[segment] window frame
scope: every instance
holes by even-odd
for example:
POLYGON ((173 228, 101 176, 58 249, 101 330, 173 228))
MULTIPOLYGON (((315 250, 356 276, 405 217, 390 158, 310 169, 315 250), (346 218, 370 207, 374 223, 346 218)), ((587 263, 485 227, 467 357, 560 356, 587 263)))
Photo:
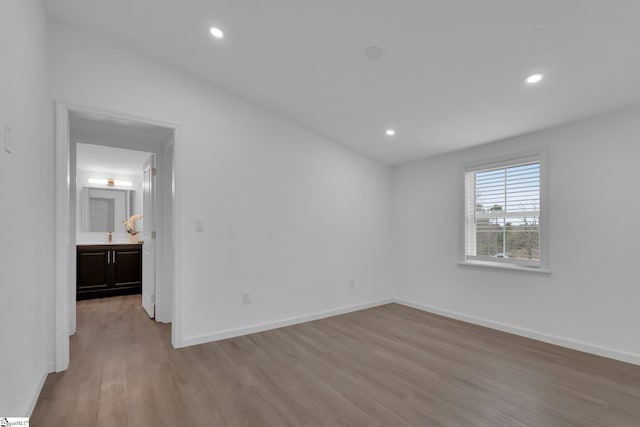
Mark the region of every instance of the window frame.
MULTIPOLYGON (((549 253, 549 228, 547 194, 547 150, 545 146, 534 151, 516 153, 489 158, 481 161, 472 162, 461 165, 461 172, 462 182, 460 186, 462 191, 461 217, 460 222, 461 226, 460 249, 460 261, 456 264, 463 266, 488 268, 550 274, 549 253), (506 259, 477 256, 472 259, 467 258, 466 249, 467 221, 468 217, 466 209, 468 201, 466 173, 471 172, 477 172, 495 168, 508 167, 531 162, 538 162, 540 170, 540 196, 539 221, 540 225, 539 238, 539 263, 534 264, 526 260, 506 259)), ((473 203, 475 206, 475 194, 473 203)))

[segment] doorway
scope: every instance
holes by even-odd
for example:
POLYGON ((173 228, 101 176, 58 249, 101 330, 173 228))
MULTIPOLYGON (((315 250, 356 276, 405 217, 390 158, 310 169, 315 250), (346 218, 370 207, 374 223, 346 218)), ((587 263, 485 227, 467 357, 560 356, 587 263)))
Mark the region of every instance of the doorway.
POLYGON ((128 220, 145 208, 146 213, 137 225, 142 243, 142 304, 146 312, 158 322, 168 323, 173 321, 173 295, 175 271, 174 264, 176 243, 173 234, 175 220, 175 188, 174 155, 178 134, 178 125, 60 103, 56 104, 56 144, 57 148, 56 201, 56 372, 65 370, 69 362, 69 336, 76 332, 76 244, 108 242, 108 231, 115 242, 130 237, 120 217, 126 214, 128 220), (92 193, 94 187, 96 202, 93 208, 97 230, 91 231, 86 217, 93 209, 88 205, 82 206, 92 193), (97 160, 93 165, 87 164, 87 151, 92 152, 97 160), (139 192, 125 190, 134 181, 139 182, 139 192), (139 172, 133 173, 131 163, 140 163, 139 172), (122 190, 107 196, 105 188, 122 190), (84 162, 79 169, 77 163, 80 158, 84 162), (115 228, 110 231, 99 227, 115 228))
MULTIPOLYGON (((141 294, 143 308, 151 318, 155 318, 156 272, 156 227, 162 219, 162 215, 156 212, 160 205, 156 195, 156 153, 91 144, 84 141, 95 142, 97 135, 93 131, 95 123, 83 124, 90 129, 77 136, 79 120, 87 120, 72 112, 70 124, 71 144, 75 144, 76 159, 75 164, 75 205, 76 219, 75 223, 77 252, 76 261, 76 300, 135 294, 141 294)), ((169 133, 150 134, 143 129, 129 132, 139 144, 145 139, 165 141, 170 137, 169 133)), ((108 131, 104 137, 110 136, 108 131)))

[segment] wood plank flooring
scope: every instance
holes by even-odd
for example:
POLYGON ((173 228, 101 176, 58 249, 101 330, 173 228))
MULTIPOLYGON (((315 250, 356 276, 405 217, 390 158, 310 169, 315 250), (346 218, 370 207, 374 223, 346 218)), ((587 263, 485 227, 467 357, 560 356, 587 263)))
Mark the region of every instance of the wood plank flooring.
POLYGON ((139 295, 78 302, 78 332, 71 339, 71 364, 67 372, 49 375, 31 420, 31 426, 368 426, 640 426, 640 367, 554 346, 392 304, 327 319, 178 350, 170 346, 170 327, 150 321, 141 308, 139 295))

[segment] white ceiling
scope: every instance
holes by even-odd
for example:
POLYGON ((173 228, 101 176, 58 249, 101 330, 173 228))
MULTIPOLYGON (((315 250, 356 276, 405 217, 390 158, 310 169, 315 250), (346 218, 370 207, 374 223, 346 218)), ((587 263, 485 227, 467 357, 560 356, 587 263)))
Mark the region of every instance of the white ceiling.
POLYGON ((640 1, 634 0, 464 0, 330 0, 314 1, 288 0, 45 0, 50 18, 102 34, 149 53, 320 134, 387 163, 396 163, 514 136, 622 108, 640 104, 640 56, 637 49, 640 38, 640 1), (521 80, 532 71, 543 71, 547 78, 537 87, 526 87, 521 80), (368 46, 380 46, 385 54, 375 61, 363 56, 368 46), (225 39, 215 40, 207 31, 213 25, 225 30, 225 39), (392 139, 383 134, 388 126, 398 131, 392 139))
POLYGON ((145 161, 151 154, 138 151, 88 144, 78 143, 76 146, 77 150, 76 159, 77 160, 76 167, 79 170, 108 173, 115 175, 142 175, 142 168, 145 161))

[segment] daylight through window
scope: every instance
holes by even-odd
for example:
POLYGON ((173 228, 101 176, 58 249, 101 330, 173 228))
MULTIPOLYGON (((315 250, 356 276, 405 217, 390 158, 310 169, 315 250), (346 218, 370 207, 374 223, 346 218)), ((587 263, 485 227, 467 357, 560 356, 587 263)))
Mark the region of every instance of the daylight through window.
POLYGON ((465 253, 467 262, 516 264, 525 267, 540 268, 540 163, 538 159, 527 158, 507 164, 479 169, 467 169, 465 176, 466 213, 465 234, 465 253))

